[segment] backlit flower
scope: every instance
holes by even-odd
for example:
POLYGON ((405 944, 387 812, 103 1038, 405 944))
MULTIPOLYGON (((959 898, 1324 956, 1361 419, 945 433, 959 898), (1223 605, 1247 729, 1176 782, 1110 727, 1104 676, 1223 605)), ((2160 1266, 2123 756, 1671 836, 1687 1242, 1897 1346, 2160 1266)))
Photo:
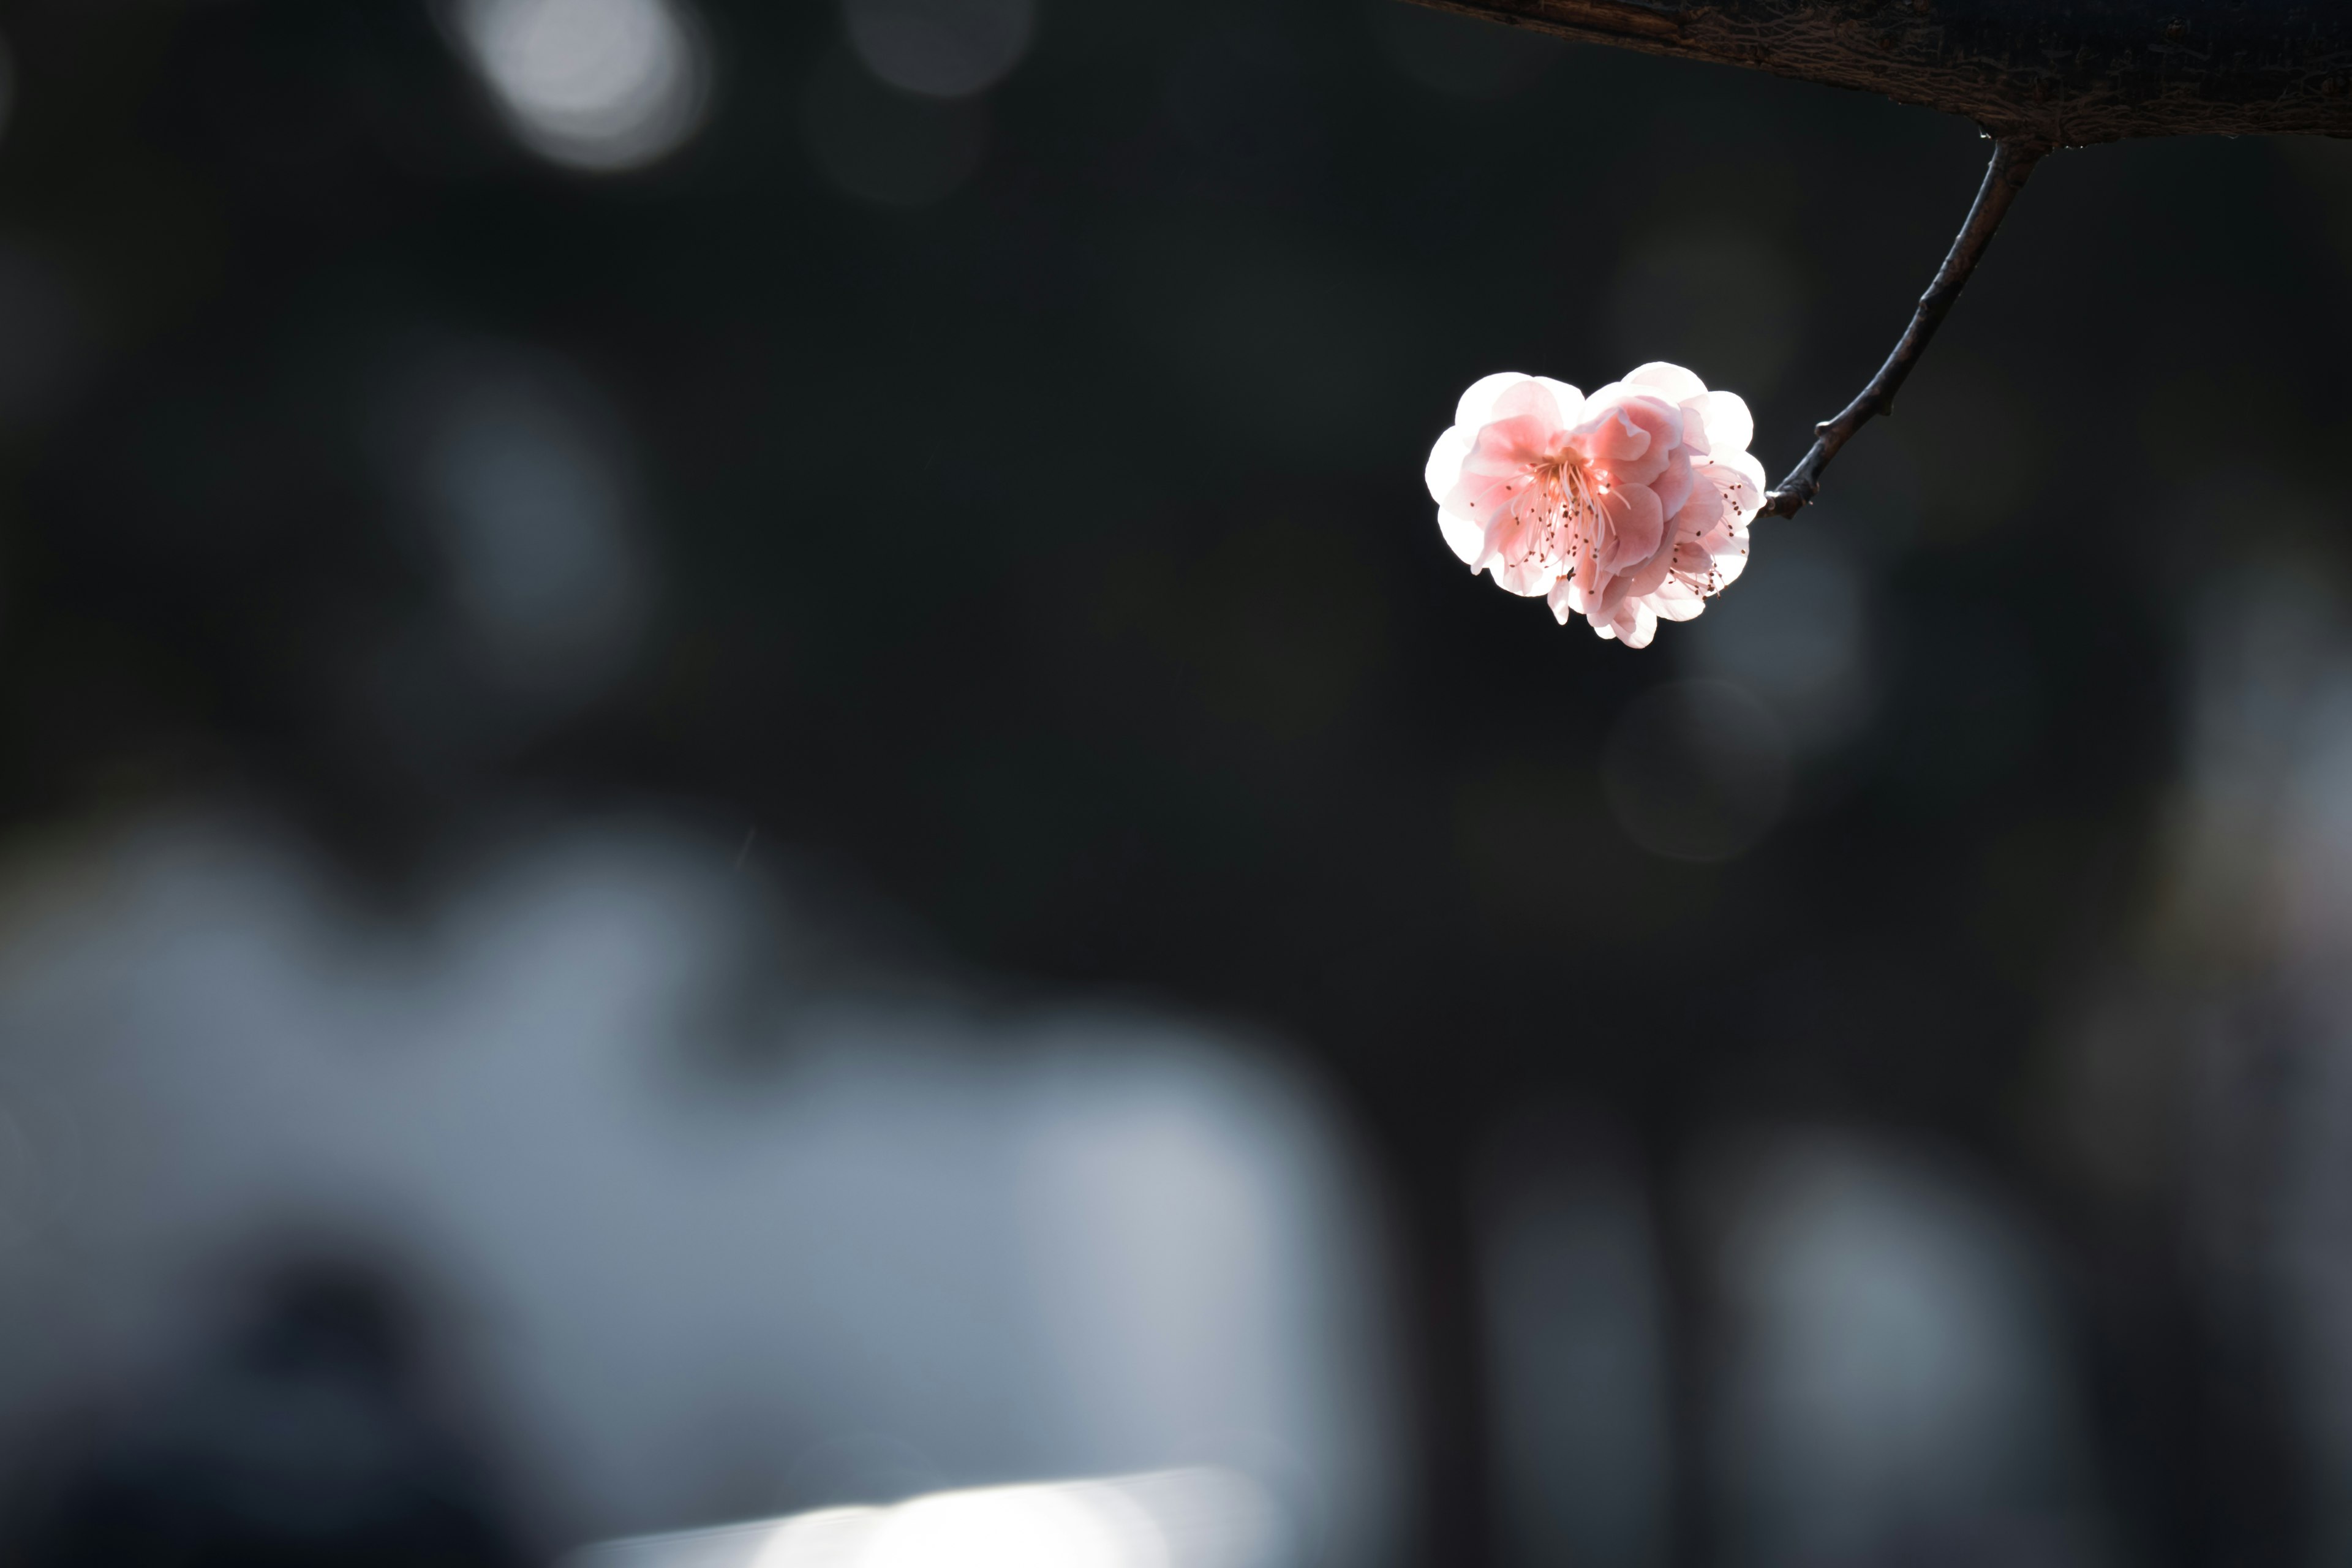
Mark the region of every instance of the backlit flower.
POLYGON ((1753 424, 1744 402, 1734 394, 1709 391, 1695 373, 1654 362, 1586 396, 1564 383, 1510 372, 1486 376, 1463 395, 1454 425, 1435 443, 1424 475, 1445 541, 1461 559, 1516 595, 1546 597, 1560 622, 1582 613, 1599 636, 1646 647, 1659 620, 1690 620, 1744 569, 1749 524, 1767 489, 1762 468, 1747 450, 1753 424))

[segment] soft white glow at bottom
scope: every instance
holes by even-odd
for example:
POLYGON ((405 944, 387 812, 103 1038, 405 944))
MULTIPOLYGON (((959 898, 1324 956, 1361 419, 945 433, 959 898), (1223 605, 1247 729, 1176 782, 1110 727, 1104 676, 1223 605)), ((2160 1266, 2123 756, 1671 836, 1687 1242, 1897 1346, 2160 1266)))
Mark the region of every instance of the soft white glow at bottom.
MULTIPOLYGON (((1110 1486, 1045 1486, 1008 1487, 923 1498, 887 1512, 857 1558, 858 1568, 1167 1568, 1165 1544, 1151 1521, 1110 1486)), ((793 1568, 779 1561, 773 1568, 793 1568)))
POLYGON ((894 1506, 829 1509, 766 1522, 601 1543, 572 1555, 564 1568, 1289 1568, 1297 1554, 1282 1511, 1265 1488, 1244 1475, 1223 1469, 1192 1469, 1119 1478, 986 1488, 931 1494, 894 1506))

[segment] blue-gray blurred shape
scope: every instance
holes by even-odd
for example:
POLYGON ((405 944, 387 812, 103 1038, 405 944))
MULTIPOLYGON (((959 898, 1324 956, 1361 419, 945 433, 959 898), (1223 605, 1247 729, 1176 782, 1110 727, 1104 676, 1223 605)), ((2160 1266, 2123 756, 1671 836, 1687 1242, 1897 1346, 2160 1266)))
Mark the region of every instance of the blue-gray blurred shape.
POLYGON ((2106 1561, 2085 1455, 2082 1408, 2051 1283, 2031 1241, 1996 1197, 1948 1167, 1903 1146, 1841 1134, 1790 1131, 1726 1143, 1700 1183, 1720 1222, 1717 1278, 1722 1318, 1713 1447, 1727 1562, 1763 1568, 1821 1563, 2079 1564, 2106 1561))
POLYGON ((1654 1232, 1644 1192, 1622 1142, 1602 1122, 1554 1113, 1525 1119, 1495 1140, 1475 1195, 1480 1222, 1480 1268, 1503 1561, 1518 1568, 1572 1563, 1592 1568, 1642 1568, 1666 1561, 1671 1462, 1663 1289, 1654 1232))
POLYGON ((2208 1293, 2234 1354, 2284 1401, 2301 1450, 2309 1510, 2305 1562, 2332 1564, 2352 1556, 2352 599, 2339 569, 2311 544, 2337 524, 2326 503, 2265 488, 2260 476, 2232 472, 2216 480, 2214 508, 2223 515, 2263 516, 2288 539, 2211 575, 2191 617, 2189 743, 2145 958, 2071 1041, 2071 1128, 2078 1159, 2112 1186, 2185 1187, 2208 1293))
POLYGON ((465 1392, 531 1536, 548 1546, 1009 1481, 1222 1466, 1275 1497, 1302 1552, 1364 1565, 1389 1561, 1411 1517, 1378 1209, 1319 1091, 1264 1050, 1205 1025, 1132 1011, 985 1005, 935 982, 877 981, 779 857, 641 823, 545 831, 458 871, 399 917, 362 907, 294 843, 266 830, 183 819, 63 843, 11 868, 0 896, 0 1106, 5 1106, 0 1338, 45 1353, 0 1359, 0 1465, 41 1449, 63 1409, 150 1398, 205 1349, 249 1264, 309 1249, 374 1258, 416 1305, 417 1332, 465 1392))
POLYGON ((439 757, 478 762, 514 747, 604 693, 632 666, 658 598, 646 536, 648 504, 630 429, 601 386, 577 365, 524 344, 438 336, 380 361, 364 424, 367 447, 428 591, 371 667, 366 704, 400 739, 411 766, 439 757))
POLYGON ((1091 1479, 1031 1483, 929 1494, 890 1507, 836 1508, 764 1521, 599 1543, 567 1558, 562 1568, 1291 1568, 1305 1562, 1301 1542, 1276 1497, 1241 1471, 1197 1468, 1091 1479))

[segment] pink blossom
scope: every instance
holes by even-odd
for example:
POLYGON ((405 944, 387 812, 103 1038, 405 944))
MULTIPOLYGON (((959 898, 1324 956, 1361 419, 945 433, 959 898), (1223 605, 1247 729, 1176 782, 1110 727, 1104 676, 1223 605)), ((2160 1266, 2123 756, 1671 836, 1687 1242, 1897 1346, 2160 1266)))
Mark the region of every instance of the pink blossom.
POLYGON ((1676 365, 1653 362, 1587 396, 1562 382, 1515 373, 1488 375, 1463 395, 1454 422, 1432 450, 1425 475, 1445 542, 1464 562, 1516 595, 1547 597, 1560 622, 1582 613, 1600 637, 1645 647, 1660 620, 1690 620, 1744 569, 1750 523, 1767 489, 1762 468, 1747 450, 1754 427, 1745 402, 1676 365))

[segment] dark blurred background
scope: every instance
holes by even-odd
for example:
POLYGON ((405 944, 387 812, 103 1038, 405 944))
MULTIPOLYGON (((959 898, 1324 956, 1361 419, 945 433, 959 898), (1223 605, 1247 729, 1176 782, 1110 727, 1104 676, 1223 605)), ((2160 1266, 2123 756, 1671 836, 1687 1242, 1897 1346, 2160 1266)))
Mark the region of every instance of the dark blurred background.
MULTIPOLYGON (((2343 553, 2352 148, 2216 139, 2074 150, 2044 163, 1900 405, 1840 458, 1818 508, 1755 528, 1753 570, 1702 618, 1634 654, 1466 575, 1438 538, 1420 468, 1464 385, 1508 367, 1593 385, 1662 357, 1746 396, 1774 475, 1875 367, 1965 210, 1988 147, 1970 126, 1860 95, 1558 42, 1383 0, 24 0, 0 12, 0 799, 11 846, 0 953, 0 1443, 12 1563, 528 1563, 593 1540, 975 1485, 1216 1465, 1289 1510, 1264 1564, 2247 1564, 2346 1561, 2352 1539, 2352 627, 2343 553), (1058 1318, 1052 1249, 1084 1230, 1088 1323, 1160 1380, 1120 1405, 1058 1318), (956 1265, 961 1198, 1013 1170, 995 1241, 956 1265), (836 1331, 918 1378, 828 1373, 836 1331), (671 1062, 642 1081, 565 1040, 671 1062)), ((1050 1568, 1207 1563, 1169 1525, 1150 1558, 1008 1552, 1050 1568)), ((1187 1494, 1187 1519, 1239 1517, 1232 1491, 1187 1494)))

